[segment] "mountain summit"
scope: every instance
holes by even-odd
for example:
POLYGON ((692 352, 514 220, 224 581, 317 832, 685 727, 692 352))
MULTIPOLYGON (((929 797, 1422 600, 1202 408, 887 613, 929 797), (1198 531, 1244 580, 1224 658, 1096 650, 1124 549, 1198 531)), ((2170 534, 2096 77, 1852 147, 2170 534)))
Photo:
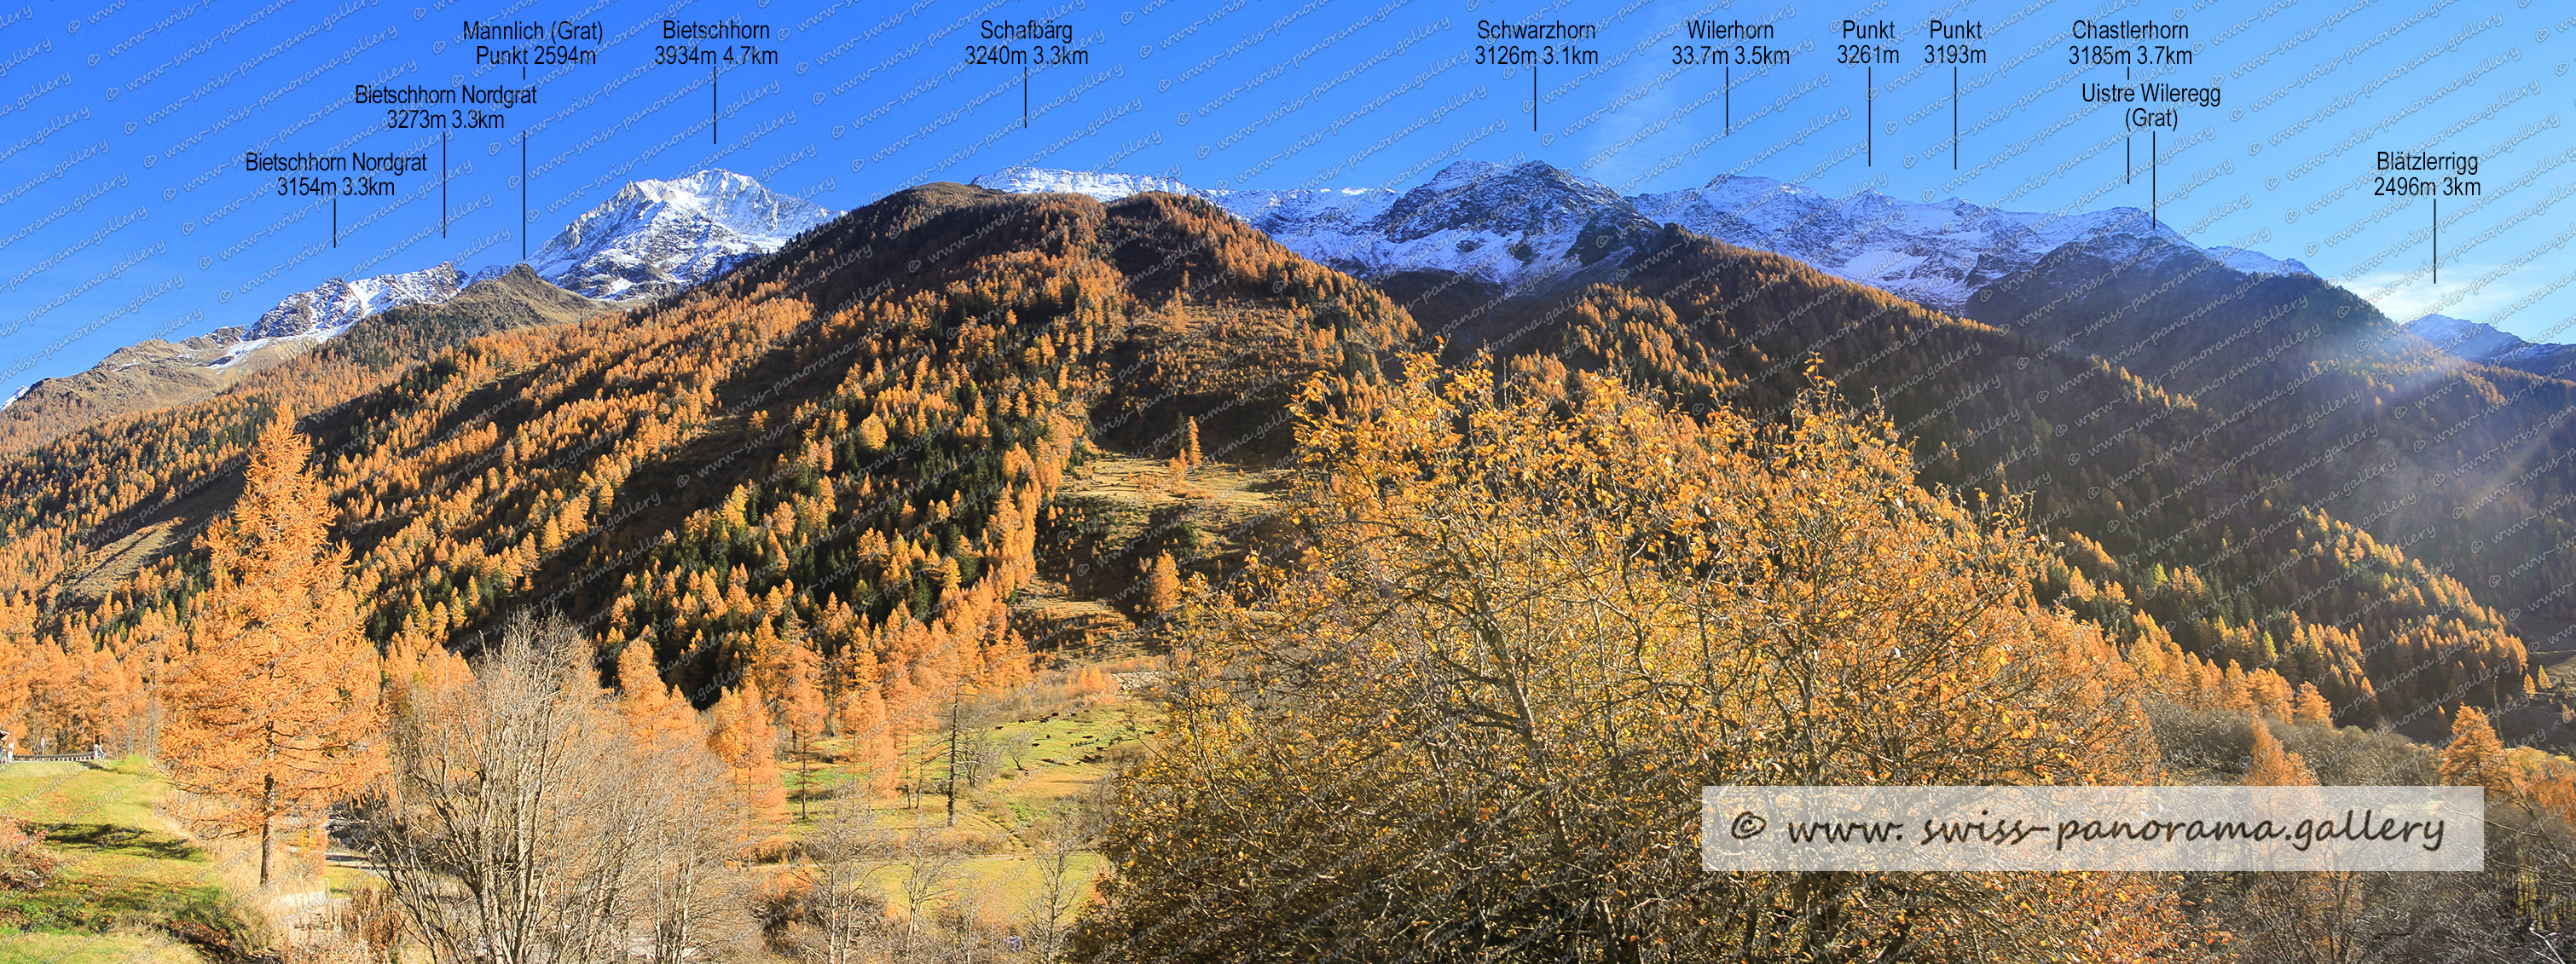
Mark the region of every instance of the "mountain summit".
POLYGON ((801 199, 770 191, 748 176, 710 168, 679 179, 630 181, 607 202, 582 215, 535 254, 532 265, 539 275, 569 290, 595 298, 618 299, 656 297, 693 285, 719 274, 748 257, 774 251, 797 234, 830 221, 838 213, 801 199))
POLYGON ((837 212, 769 190, 745 175, 710 169, 680 179, 631 181, 605 203, 584 214, 538 253, 534 271, 495 264, 466 275, 452 264, 351 280, 340 278, 286 297, 247 325, 233 324, 175 342, 153 339, 120 349, 87 373, 33 383, 0 405, 0 450, 47 439, 118 413, 164 407, 211 396, 238 380, 347 334, 362 322, 403 306, 443 306, 484 282, 508 278, 504 293, 460 307, 460 312, 485 318, 442 326, 442 338, 608 309, 588 301, 657 297, 705 281, 754 256, 777 250, 795 235, 830 221, 837 212), (584 296, 577 311, 556 306, 558 286, 584 296), (505 310, 499 304, 515 300, 549 307, 505 310))

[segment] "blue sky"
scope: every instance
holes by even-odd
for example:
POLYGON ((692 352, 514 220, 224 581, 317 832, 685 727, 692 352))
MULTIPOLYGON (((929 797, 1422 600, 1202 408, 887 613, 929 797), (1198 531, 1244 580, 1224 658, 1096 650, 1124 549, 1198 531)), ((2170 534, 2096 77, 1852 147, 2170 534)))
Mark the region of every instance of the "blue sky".
POLYGON ((2219 88, 2218 106, 2185 105, 2154 137, 2161 219, 2203 245, 2233 244, 2299 260, 2404 318, 2435 309, 2539 340, 2575 341, 2576 138, 2567 126, 2576 23, 2564 7, 2518 0, 2240 0, 1815 4, 1812 0, 1637 0, 1546 4, 1481 0, 1024 0, 408 3, 397 0, 0 0, 0 394, 88 367, 120 345, 246 323, 284 297, 334 277, 513 262, 628 181, 721 166, 840 210, 908 186, 1025 165, 1165 174, 1205 187, 1411 186, 1455 160, 1544 160, 1632 193, 1693 186, 1731 172, 1795 181, 1835 196, 1869 188, 1914 202, 1949 197, 2018 210, 2073 212, 2149 204, 2149 136, 2127 134, 2123 107, 2084 102, 2084 83, 2219 88), (448 130, 443 237, 437 131, 387 128, 388 105, 352 103, 356 84, 450 87, 537 87, 536 103, 503 111, 506 126, 448 130), (277 173, 243 170, 243 153, 427 154, 429 172, 395 175, 391 197, 354 197, 328 198, 277 195, 277 173), (2434 198, 2373 196, 2378 151, 2479 154, 2478 193, 2440 198, 2440 284, 2430 278, 2434 198), (598 24, 576 65, 478 66, 461 21, 598 24), (662 63, 665 21, 768 24, 777 63, 662 63), (2138 66, 2138 42, 2073 40, 2076 22, 2183 24, 2190 64, 2138 66), (1078 48, 1080 64, 969 64, 987 22, 1065 24, 1074 40, 1000 41, 1044 59, 1078 48), (1481 23, 1592 25, 1574 42, 1477 39, 1481 23), (1479 47, 1498 43, 1559 56, 1538 68, 1534 131, 1531 66, 1476 62, 1479 47), (1771 24, 1769 40, 1691 42, 1685 22, 1771 24), (1961 64, 1926 64, 1928 20, 1979 24, 1981 36, 1941 42, 1961 64), (1736 67, 1676 63, 1675 47, 1724 44, 1736 67), (1894 40, 1846 40, 1845 21, 1894 24, 1894 40), (1787 63, 1763 63, 1754 45, 1787 50, 1787 63), (1857 42, 1872 64, 1836 63, 1857 42))

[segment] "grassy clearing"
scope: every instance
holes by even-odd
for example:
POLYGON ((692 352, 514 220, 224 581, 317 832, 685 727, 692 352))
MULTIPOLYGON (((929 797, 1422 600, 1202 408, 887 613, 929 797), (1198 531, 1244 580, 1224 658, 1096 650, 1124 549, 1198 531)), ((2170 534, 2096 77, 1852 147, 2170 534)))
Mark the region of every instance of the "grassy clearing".
MULTIPOLYGON (((1030 692, 967 707, 978 723, 963 736, 988 760, 985 779, 959 789, 954 827, 947 818, 948 743, 944 731, 919 734, 903 744, 897 794, 857 800, 869 813, 873 825, 889 834, 921 833, 936 837, 963 855, 956 865, 960 893, 974 894, 989 918, 1010 917, 1029 905, 1041 887, 1041 851, 1057 823, 1094 792, 1120 761, 1142 750, 1142 741, 1160 727, 1160 715, 1150 701, 1110 693, 1076 694, 1041 684, 1030 692)), ((811 772, 811 796, 828 796, 832 789, 870 776, 834 760, 838 741, 817 741, 818 758, 811 772)), ((831 800, 809 800, 810 816, 799 819, 795 802, 772 832, 788 840, 800 839, 833 812, 831 800)), ((1100 854, 1080 851, 1071 858, 1071 877, 1086 882, 1102 865, 1100 854)), ((808 785, 792 763, 787 766, 790 791, 802 795, 808 785)), ((894 868, 885 874, 885 893, 899 894, 904 872, 894 868)))
POLYGON ((153 810, 168 785, 141 756, 103 764, 54 762, 15 764, 0 770, 0 810, 31 821, 48 835, 47 845, 65 861, 52 882, 36 891, 0 892, 0 964, 28 961, 195 961, 197 956, 168 936, 175 931, 219 939, 243 937, 242 917, 208 855, 153 810))
POLYGON ((199 964, 203 959, 187 947, 165 936, 150 934, 77 935, 21 932, 13 934, 0 934, 0 964, 199 964))

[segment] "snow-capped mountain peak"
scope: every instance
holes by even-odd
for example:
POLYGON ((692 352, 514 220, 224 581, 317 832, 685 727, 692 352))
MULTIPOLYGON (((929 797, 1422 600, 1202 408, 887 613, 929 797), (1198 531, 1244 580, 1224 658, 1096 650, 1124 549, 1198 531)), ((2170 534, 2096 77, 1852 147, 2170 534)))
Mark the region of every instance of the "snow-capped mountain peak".
POLYGON ((1628 202, 1606 186, 1538 161, 1509 168, 1483 161, 1461 161, 1441 170, 1431 181, 1404 194, 1378 220, 1388 237, 1400 243, 1448 231, 1473 230, 1497 235, 1546 236, 1577 230, 1602 211, 1628 209, 1628 202))
POLYGON ((2558 378, 2567 378, 2576 374, 2576 345, 2531 342, 2485 324, 2438 314, 2428 314, 2405 324, 2408 330, 2444 353, 2469 361, 2558 378))
POLYGON ((1011 167, 974 180, 975 185, 1018 193, 1061 192, 1082 194, 1106 202, 1149 190, 1201 197, 1215 203, 1308 258, 1366 277, 1406 270, 1451 270, 1513 289, 1523 289, 1565 277, 1622 246, 1638 243, 1655 228, 1609 187, 1538 161, 1512 167, 1472 160, 1453 163, 1408 192, 1366 188, 1283 190, 1211 190, 1156 176, 1011 167))
POLYGON ((543 277, 569 290, 597 298, 652 297, 699 283, 752 256, 775 251, 799 233, 828 222, 838 213, 798 198, 771 192, 751 177, 710 168, 679 179, 630 181, 606 202, 579 217, 534 255, 532 267, 543 277))
MULTIPOLYGON (((627 183, 608 202, 583 215, 539 252, 536 268, 547 279, 577 292, 610 298, 658 294, 703 281, 748 256, 775 250, 797 233, 828 221, 835 213, 805 201, 771 192, 746 175, 707 169, 673 181, 645 180, 627 183)), ((211 365, 226 368, 271 344, 292 340, 319 342, 338 336, 360 320, 403 305, 444 303, 477 282, 505 274, 511 267, 495 264, 465 276, 451 263, 430 268, 353 280, 335 279, 313 289, 288 296, 247 327, 232 350, 211 365)))
MULTIPOLYGON (((1633 199, 1642 214, 1738 245, 1794 256, 1830 273, 1884 289, 1943 311, 1962 312, 1977 289, 2035 266, 2048 253, 2070 242, 2123 238, 2161 241, 2185 252, 2198 247, 2137 208, 2114 208, 2068 215, 2004 211, 1954 199, 1915 204, 1866 190, 1840 199, 1765 178, 1738 176, 1719 179, 1699 188, 1639 196, 1633 199)), ((2151 255, 2157 244, 2139 249, 2151 255)))
POLYGON ((1289 247, 1319 261, 1364 276, 1423 269, 1454 271, 1520 291, 1561 279, 1618 249, 1642 244, 1656 229, 1629 201, 1604 185, 1537 161, 1510 167, 1483 161, 1462 161, 1446 167, 1425 184, 1401 193, 1292 192, 1292 196, 1226 197, 1218 200, 1289 247), (1364 222, 1353 215, 1372 213, 1364 222))

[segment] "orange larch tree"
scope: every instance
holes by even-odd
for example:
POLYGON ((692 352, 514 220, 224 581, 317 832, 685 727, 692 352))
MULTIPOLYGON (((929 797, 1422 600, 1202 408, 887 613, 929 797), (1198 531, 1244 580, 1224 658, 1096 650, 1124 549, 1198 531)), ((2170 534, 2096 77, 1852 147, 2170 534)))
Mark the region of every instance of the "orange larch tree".
POLYGON ((1147 575, 1147 596, 1144 607, 1151 615, 1160 615, 1170 612, 1179 604, 1182 588, 1175 562, 1169 553, 1165 552, 1159 555, 1153 563, 1147 575))
POLYGON ((2245 783, 2249 786, 2279 787, 2316 785, 2318 779, 2301 754, 2287 751, 2262 719, 2256 718, 2252 724, 2253 739, 2251 752, 2252 762, 2245 783))
POLYGON ((2515 790, 2512 772, 2505 760, 2505 750, 2487 715, 2474 707, 2461 706, 2452 722, 2453 738, 2439 754, 2437 772, 2442 784, 2454 786, 2484 786, 2499 800, 2511 796, 2515 790))
POLYGON ((784 786, 775 758, 777 734, 766 699, 754 680, 745 679, 740 689, 724 693, 712 709, 707 746, 725 763, 736 788, 751 811, 762 816, 775 815, 784 805, 784 786))
MULTIPOLYGON (((809 785, 812 741, 821 735, 828 717, 828 708, 822 692, 816 683, 820 659, 812 650, 802 645, 789 645, 784 654, 784 685, 781 692, 781 711, 794 742, 794 752, 800 766, 800 790, 809 785)), ((800 800, 800 819, 803 813, 803 805, 800 800)))
POLYGON ((638 638, 623 645, 617 659, 618 707, 633 740, 640 746, 654 747, 671 746, 704 741, 704 732, 690 706, 662 679, 648 638, 638 638))
POLYGON ((202 538, 213 585, 197 599, 182 653, 172 654, 159 747, 174 784, 202 798, 201 824, 224 836, 259 836, 261 884, 272 880, 273 842, 282 819, 349 797, 377 776, 381 768, 381 669, 377 651, 366 638, 347 578, 345 552, 328 541, 328 496, 306 471, 310 447, 292 428, 292 413, 280 410, 252 447, 245 491, 229 516, 212 524, 202 538))

